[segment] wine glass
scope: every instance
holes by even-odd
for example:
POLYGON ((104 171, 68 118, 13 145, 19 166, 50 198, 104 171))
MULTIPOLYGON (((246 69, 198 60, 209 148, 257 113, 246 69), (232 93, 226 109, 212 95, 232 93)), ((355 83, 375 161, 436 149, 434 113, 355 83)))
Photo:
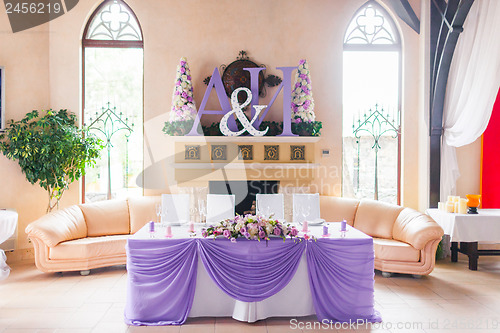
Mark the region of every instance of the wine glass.
POLYGON ((160 220, 160 216, 162 213, 162 205, 161 203, 157 203, 155 207, 156 209, 157 221, 159 224, 160 220))
POLYGON ((310 206, 308 205, 304 205, 302 206, 301 207, 301 213, 304 219, 303 220, 303 221, 307 221, 307 219, 310 214, 310 206))
POLYGON ((270 205, 269 204, 265 206, 265 214, 266 218, 270 218, 272 217, 272 213, 270 205))
POLYGON ((204 217, 206 213, 206 204, 204 200, 199 200, 198 203, 198 210, 200 218, 200 222, 202 222, 204 221, 204 217))

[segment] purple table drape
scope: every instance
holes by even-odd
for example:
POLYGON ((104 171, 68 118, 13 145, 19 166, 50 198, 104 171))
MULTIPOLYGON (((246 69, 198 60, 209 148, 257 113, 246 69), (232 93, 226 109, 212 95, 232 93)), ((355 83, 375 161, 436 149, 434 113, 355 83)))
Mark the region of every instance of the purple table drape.
POLYGON ((304 250, 306 251, 309 281, 315 310, 319 320, 345 321, 361 319, 371 321, 380 321, 380 315, 373 309, 374 271, 373 239, 319 239, 315 241, 296 241, 273 238, 268 243, 245 240, 240 240, 235 244, 226 239, 161 239, 147 240, 130 238, 127 244, 127 266, 128 274, 127 303, 125 309, 125 323, 133 325, 178 325, 184 323, 191 309, 196 288, 197 262, 199 255, 208 274, 218 287, 234 299, 246 302, 260 301, 272 296, 284 288, 293 277, 298 267, 304 250))
POLYGON ((300 242, 288 239, 284 242, 279 238, 273 238, 266 242, 242 240, 235 244, 223 239, 215 241, 209 239, 199 240, 199 255, 209 275, 219 288, 234 299, 246 302, 254 302, 261 301, 275 294, 284 288, 293 277, 297 269, 305 247, 305 241, 300 242))
POLYGON ((173 239, 160 241, 136 240, 129 240, 126 245, 128 278, 127 285, 127 301, 125 309, 125 323, 131 325, 182 325, 186 320, 192 305, 196 286, 197 264, 197 243, 191 239, 173 239))
POLYGON ((309 242, 307 248, 308 275, 313 296, 313 303, 319 321, 328 320, 344 322, 351 320, 355 321, 359 319, 375 322, 381 321, 380 314, 373 309, 374 299, 374 262, 373 239, 345 239, 337 242, 326 239, 319 239, 315 242, 309 242))

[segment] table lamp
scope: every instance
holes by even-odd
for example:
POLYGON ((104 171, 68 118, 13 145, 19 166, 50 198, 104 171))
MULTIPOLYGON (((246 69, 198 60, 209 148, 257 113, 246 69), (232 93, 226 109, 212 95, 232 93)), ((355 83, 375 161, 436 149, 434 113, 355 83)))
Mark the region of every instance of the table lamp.
POLYGON ((470 214, 478 214, 477 208, 479 207, 480 203, 481 195, 472 195, 468 194, 466 196, 468 200, 467 205, 469 207, 467 213, 470 214))

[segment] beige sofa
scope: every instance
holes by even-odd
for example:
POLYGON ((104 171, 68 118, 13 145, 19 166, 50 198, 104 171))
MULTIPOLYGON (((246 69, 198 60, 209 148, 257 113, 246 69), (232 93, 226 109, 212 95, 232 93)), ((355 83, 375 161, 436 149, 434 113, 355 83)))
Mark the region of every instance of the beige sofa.
MULTIPOLYGON (((160 197, 140 197, 120 201, 116 200, 72 206, 45 216, 27 226, 26 232, 33 243, 35 251, 35 261, 37 268, 44 272, 79 271, 87 275, 90 269, 126 263, 125 245, 128 237, 149 221, 155 219, 155 203, 160 201, 160 197)), ((321 216, 328 221, 338 221, 345 219, 351 225, 374 238, 375 262, 375 269, 388 273, 394 272, 421 275, 429 274, 434 269, 436 249, 444 231, 429 217, 414 210, 371 200, 357 200, 344 198, 321 196, 320 201, 321 216)))
POLYGON ((90 269, 101 267, 125 264, 126 260, 125 246, 128 237, 137 231, 147 222, 156 219, 155 210, 155 204, 160 201, 160 197, 139 197, 126 200, 111 200, 88 204, 76 205, 44 216, 28 225, 25 230, 34 247, 35 253, 35 263, 38 269, 45 272, 81 271, 82 275, 88 274, 90 269))
POLYGON ((372 200, 359 200, 344 198, 321 196, 320 201, 321 217, 328 221, 339 221, 345 218, 351 226, 373 237, 375 257, 375 269, 382 271, 384 276, 390 276, 390 273, 400 273, 418 275, 426 275, 433 271, 435 263, 435 255, 437 247, 443 235, 443 230, 432 218, 415 210, 372 200))

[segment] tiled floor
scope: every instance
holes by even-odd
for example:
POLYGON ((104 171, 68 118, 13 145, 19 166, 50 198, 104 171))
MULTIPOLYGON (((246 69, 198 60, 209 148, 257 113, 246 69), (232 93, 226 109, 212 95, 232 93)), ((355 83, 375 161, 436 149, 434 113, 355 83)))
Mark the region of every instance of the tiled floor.
MULTIPOLYGON (((124 266, 93 270, 90 276, 81 276, 77 273, 51 274, 40 273, 31 263, 18 263, 13 265, 10 277, 0 283, 0 333, 49 332, 182 332, 256 332, 291 332, 314 331, 306 329, 314 324, 315 318, 274 318, 252 324, 241 323, 230 318, 206 318, 190 319, 185 325, 178 327, 129 327, 123 323, 123 313, 126 289, 126 271, 124 266), (290 319, 298 320, 290 325, 290 319)), ((370 330, 380 332, 425 332, 429 333, 448 332, 500 332, 500 257, 481 258, 478 271, 468 271, 465 258, 461 257, 459 263, 451 264, 448 259, 439 261, 435 270, 430 276, 417 279, 407 276, 384 278, 377 272, 375 279, 375 292, 376 308, 382 313, 383 325, 370 330)), ((334 327, 328 331, 353 331, 352 327, 338 330, 334 327)), ((316 326, 316 331, 327 331, 316 326)), ((366 328, 358 331, 370 331, 366 328)))

